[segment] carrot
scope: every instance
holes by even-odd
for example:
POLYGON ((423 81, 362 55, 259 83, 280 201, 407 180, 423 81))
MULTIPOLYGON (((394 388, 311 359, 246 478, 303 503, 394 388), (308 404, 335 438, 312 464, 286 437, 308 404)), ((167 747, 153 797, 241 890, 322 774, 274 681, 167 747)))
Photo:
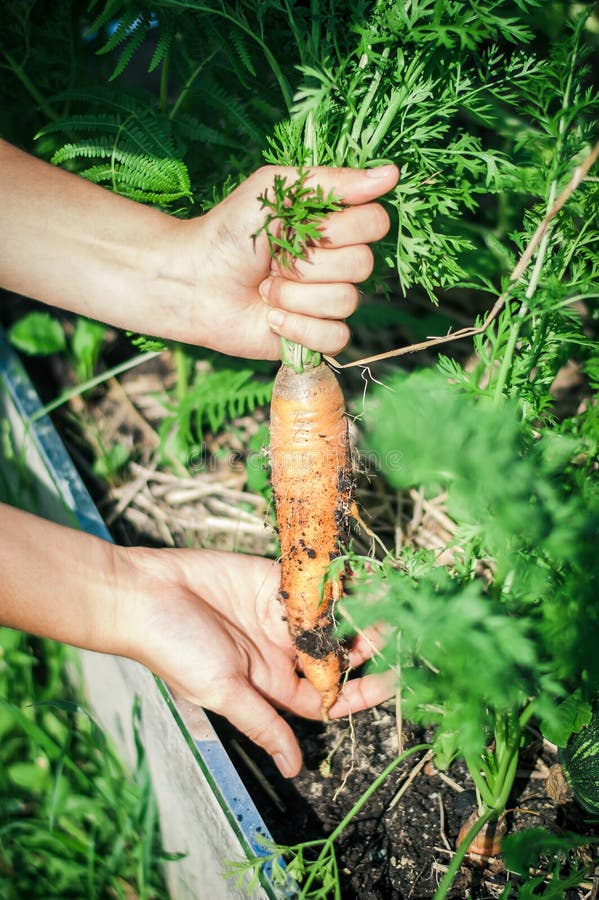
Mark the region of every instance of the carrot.
POLYGON ((334 373, 326 365, 308 366, 300 373, 291 366, 283 364, 276 378, 271 405, 271 454, 272 478, 282 559, 282 577, 279 595, 285 607, 289 631, 305 675, 321 694, 321 714, 325 722, 339 692, 341 676, 346 664, 345 655, 334 635, 334 604, 343 592, 342 577, 325 578, 330 562, 340 555, 348 541, 350 508, 353 484, 343 395, 334 373))
MULTIPOLYGON (((497 818, 487 822, 476 835, 468 846, 467 855, 472 861, 485 863, 491 858, 501 854, 502 840, 508 828, 504 813, 497 818)), ((479 817, 479 811, 475 809, 461 826, 456 843, 456 849, 466 840, 467 835, 479 817)))

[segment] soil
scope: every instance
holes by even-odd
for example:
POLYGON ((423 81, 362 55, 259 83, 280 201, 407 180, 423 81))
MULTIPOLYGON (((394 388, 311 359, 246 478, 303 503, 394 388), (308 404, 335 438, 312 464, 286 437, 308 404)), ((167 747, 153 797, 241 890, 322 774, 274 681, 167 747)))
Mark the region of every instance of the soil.
MULTIPOLYGON (((336 844, 344 900, 430 900, 454 852, 459 829, 474 808, 475 794, 465 766, 456 763, 446 772, 439 772, 422 751, 398 767, 366 804, 336 844)), ((397 754, 398 741, 394 705, 388 704, 355 716, 349 727, 345 720, 324 724, 289 718, 304 751, 304 767, 297 779, 283 780, 268 757, 216 716, 213 721, 274 838, 282 844, 327 836, 397 754), (255 777, 246 764, 246 753, 257 764, 267 783, 255 777)), ((556 761, 555 750, 532 731, 524 753, 507 815, 508 832, 543 826, 559 834, 564 831, 595 835, 586 815, 568 796, 559 804, 547 794, 547 778, 556 761)), ((450 898, 502 898, 509 876, 500 858, 493 858, 486 866, 475 860, 466 861, 454 883, 450 898)), ((568 900, 594 899, 599 883, 591 878, 563 895, 568 900)), ((408 726, 403 733, 404 748, 424 742, 428 735, 408 726)), ((592 855, 587 848, 580 849, 577 863, 592 871, 592 855)))
MULTIPOLYGON (((162 357, 95 392, 86 402, 78 398, 58 413, 58 426, 117 541, 126 544, 217 547, 271 555, 277 550, 271 510, 266 499, 248 491, 243 460, 249 441, 266 415, 265 411, 235 421, 223 434, 207 437, 201 465, 181 475, 162 470, 157 464, 158 429, 165 410, 157 398, 172 381, 172 369, 162 357), (99 446, 110 447, 117 440, 133 451, 128 467, 108 483, 93 472, 99 446)), ((430 899, 453 854, 459 829, 474 807, 475 795, 466 770, 460 763, 440 773, 422 751, 395 769, 338 840, 337 853, 344 900, 430 899)), ((305 763, 301 774, 293 780, 283 780, 268 757, 218 716, 213 721, 275 840, 283 844, 327 836, 397 753, 399 744, 394 704, 390 703, 355 716, 351 722, 315 723, 289 717, 303 750, 305 763)), ((407 540, 437 550, 442 561, 451 561, 447 547, 454 525, 443 510, 443 497, 426 499, 416 491, 400 498, 387 491, 378 478, 370 480, 366 471, 359 481, 360 506, 368 511, 368 524, 388 545, 407 540)), ((547 794, 547 778, 556 761, 554 749, 531 730, 507 816, 508 832, 541 825, 559 832, 593 833, 585 813, 566 796, 557 801, 547 794)), ((503 896, 508 876, 500 857, 483 866, 472 860, 462 867, 450 894, 452 898, 490 898, 503 896)), ((35 380, 44 397, 53 397, 69 375, 55 359, 50 370, 47 364, 35 365, 35 380)), ((570 900, 592 900, 599 895, 599 873, 563 895, 570 900)), ((401 737, 404 748, 425 741, 428 736, 407 724, 401 737)), ((592 855, 582 847, 578 862, 592 873, 592 855)), ((118 339, 109 333, 108 352, 118 356, 118 339)), ((355 540, 370 548, 371 538, 364 531, 355 540)))

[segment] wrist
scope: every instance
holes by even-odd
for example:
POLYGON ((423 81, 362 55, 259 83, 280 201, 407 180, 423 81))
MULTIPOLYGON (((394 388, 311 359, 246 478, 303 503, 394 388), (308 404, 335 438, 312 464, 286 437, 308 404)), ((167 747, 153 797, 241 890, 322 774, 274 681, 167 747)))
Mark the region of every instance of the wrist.
POLYGON ((165 549, 158 550, 144 547, 114 547, 114 578, 115 590, 112 606, 112 624, 107 617, 102 624, 106 629, 105 642, 109 652, 136 660, 156 671, 156 659, 160 654, 160 647, 173 610, 170 601, 172 588, 177 581, 177 554, 165 549))
POLYGON ((10 627, 84 648, 106 652, 119 652, 124 644, 121 614, 122 580, 115 547, 109 543, 85 533, 62 526, 0 503, 0 622, 10 627))

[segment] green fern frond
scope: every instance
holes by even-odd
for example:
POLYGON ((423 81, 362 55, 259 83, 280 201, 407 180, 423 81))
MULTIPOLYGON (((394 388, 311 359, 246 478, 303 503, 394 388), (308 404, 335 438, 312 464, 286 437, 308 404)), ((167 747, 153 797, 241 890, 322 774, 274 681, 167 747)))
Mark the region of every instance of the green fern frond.
POLYGON ((84 87, 75 87, 60 92, 53 96, 52 100, 56 103, 75 101, 81 101, 85 107, 92 105, 107 108, 111 108, 126 114, 134 113, 140 115, 153 107, 155 100, 154 96, 149 92, 140 89, 134 93, 130 91, 122 93, 113 87, 107 87, 103 85, 91 86, 87 85, 84 87))
POLYGON ((274 381, 258 381, 253 371, 245 369, 241 371, 226 369, 209 373, 199 372, 183 400, 167 406, 171 414, 168 418, 167 432, 172 433, 173 427, 178 430, 179 439, 189 444, 204 441, 204 430, 207 426, 213 434, 218 432, 226 422, 245 414, 249 414, 258 407, 267 404, 271 398, 274 381))
POLYGON ((190 193, 181 186, 174 184, 165 184, 161 186, 155 184, 154 188, 140 186, 138 177, 120 169, 116 170, 110 166, 96 166, 79 173, 88 180, 98 184, 105 184, 111 186, 113 190, 121 195, 137 201, 161 206, 185 198, 190 198, 190 193))
POLYGON ((245 145, 242 141, 237 140, 225 131, 207 125, 199 121, 195 116, 185 113, 179 113, 177 121, 178 131, 182 137, 192 141, 202 142, 204 144, 212 144, 238 150, 244 149, 245 145))
POLYGON ((134 153, 118 148, 106 138, 100 136, 95 141, 65 144, 53 155, 52 162, 57 165, 80 159, 110 159, 110 163, 105 165, 99 164, 84 169, 80 174, 94 183, 107 185, 117 192, 132 199, 163 205, 173 201, 185 198, 192 199, 189 175, 186 165, 179 160, 152 157, 134 153))
MULTIPOLYGON (((85 32, 88 37, 93 36, 109 23, 123 16, 124 12, 123 8, 126 4, 126 0, 105 0, 103 8, 87 27, 85 32)), ((91 10, 98 5, 98 0, 92 0, 89 5, 91 10)))
MULTIPOLYGON (((88 35, 100 32, 105 26, 116 24, 104 43, 96 52, 100 55, 107 55, 122 46, 123 48, 109 80, 114 80, 121 74, 144 43, 153 29, 159 24, 156 18, 151 14, 142 10, 136 5, 108 0, 103 10, 88 28, 88 35)), ((150 64, 149 71, 153 71, 159 64, 172 41, 173 35, 167 24, 159 39, 150 64)))
POLYGON ((231 41, 235 49, 237 57, 247 71, 252 77, 256 77, 256 71, 252 62, 248 48, 245 41, 239 31, 235 30, 231 30, 231 41))
POLYGON ((146 22, 146 17, 137 10, 128 10, 120 13, 114 29, 112 33, 97 52, 99 56, 110 52, 126 41, 130 36, 140 33, 143 35, 146 22))
MULTIPOLYGON (((52 133, 86 132, 117 135, 119 144, 125 146, 129 145, 143 154, 169 157, 176 156, 176 150, 172 134, 171 123, 157 111, 135 99, 128 102, 124 96, 119 104, 113 103, 114 107, 121 110, 126 114, 117 113, 113 114, 100 111, 86 114, 75 114, 47 125, 37 133, 36 138, 52 133)), ((89 102, 104 102, 92 92, 86 96, 83 92, 79 99, 89 102)))
POLYGON ((121 117, 115 114, 107 113, 90 113, 73 115, 56 122, 49 123, 35 135, 36 140, 40 137, 53 133, 66 132, 83 132, 92 130, 96 130, 117 132, 122 126, 122 121, 121 117))
POLYGON ((200 93, 201 97, 223 117, 227 119, 258 144, 262 144, 264 140, 264 134, 262 130, 255 122, 248 113, 247 104, 232 96, 225 88, 206 77, 202 82, 200 93))
POLYGON ((175 32, 168 22, 162 23, 157 44, 148 67, 148 72, 151 73, 159 66, 169 51, 175 36, 175 32))
POLYGON ((125 69, 133 57, 143 44, 147 38, 151 25, 149 20, 143 17, 140 21, 134 25, 127 44, 123 50, 113 71, 109 79, 111 81, 115 80, 125 69))
MULTIPOLYGON (((77 92, 76 99, 102 105, 107 101, 112 110, 75 114, 47 126, 39 132, 38 137, 52 133, 83 134, 81 139, 68 141, 54 153, 51 161, 57 166, 68 162, 90 160, 96 163, 82 169, 80 174, 92 182, 105 185, 117 192, 132 199, 161 206, 183 199, 192 200, 189 172, 184 163, 179 160, 170 121, 157 110, 144 104, 143 98, 126 95, 107 96, 103 90, 77 92)), ((69 92, 69 99, 74 99, 74 92, 69 92)))
POLYGON ((115 150, 113 142, 109 139, 99 135, 95 140, 76 143, 70 142, 64 145, 55 152, 51 160, 52 164, 57 165, 61 165, 68 161, 73 161, 79 158, 102 158, 109 157, 113 154, 115 150))

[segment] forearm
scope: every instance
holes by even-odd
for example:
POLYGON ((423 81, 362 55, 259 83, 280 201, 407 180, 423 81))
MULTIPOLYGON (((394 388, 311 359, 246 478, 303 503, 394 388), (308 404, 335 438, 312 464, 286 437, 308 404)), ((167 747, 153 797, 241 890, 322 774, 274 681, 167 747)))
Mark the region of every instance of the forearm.
POLYGON ((120 548, 85 533, 58 525, 0 503, 0 624, 93 650, 128 655, 130 630, 128 623, 132 610, 127 607, 127 586, 121 572, 120 548))
POLYGON ((167 260, 164 248, 183 223, 159 211, 129 200, 23 153, 0 140, 0 285, 17 293, 130 330, 147 331, 148 307, 152 308, 156 317, 169 321, 190 285, 186 284, 187 274, 173 271, 172 253, 167 260))

